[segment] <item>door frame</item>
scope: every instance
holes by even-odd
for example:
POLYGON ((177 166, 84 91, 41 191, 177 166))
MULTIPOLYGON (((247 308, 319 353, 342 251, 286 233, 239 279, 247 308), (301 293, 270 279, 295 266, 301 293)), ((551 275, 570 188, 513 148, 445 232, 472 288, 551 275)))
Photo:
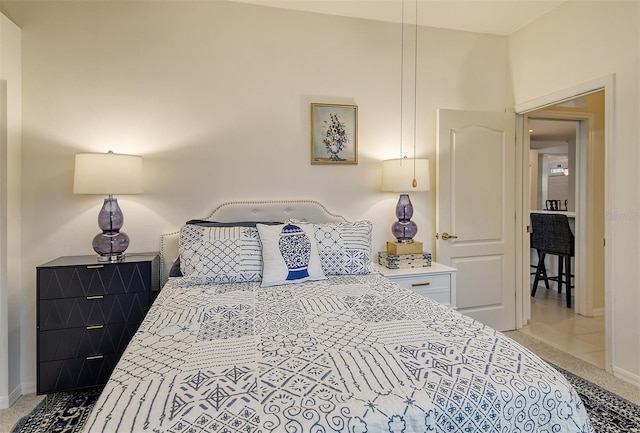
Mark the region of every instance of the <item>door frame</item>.
MULTIPOLYGON (((525 157, 525 141, 528 146, 528 132, 524 128, 527 113, 564 102, 584 95, 602 90, 605 90, 604 173, 604 210, 606 215, 611 209, 615 209, 615 194, 612 176, 614 172, 615 138, 615 103, 615 73, 576 86, 516 105, 515 112, 517 116, 516 129, 516 142, 517 154, 520 158, 518 184, 519 196, 516 205, 516 226, 521 228, 516 238, 517 269, 516 276, 520 277, 517 284, 516 309, 516 324, 518 328, 525 326, 530 315, 530 299, 529 254, 524 254, 524 248, 529 245, 529 234, 526 229, 529 224, 529 202, 524 200, 528 195, 528 150, 525 157)), ((604 249, 605 317, 605 370, 612 373, 613 333, 613 316, 612 305, 615 289, 613 270, 614 256, 614 240, 611 234, 612 226, 606 217, 604 221, 605 245, 604 249)))

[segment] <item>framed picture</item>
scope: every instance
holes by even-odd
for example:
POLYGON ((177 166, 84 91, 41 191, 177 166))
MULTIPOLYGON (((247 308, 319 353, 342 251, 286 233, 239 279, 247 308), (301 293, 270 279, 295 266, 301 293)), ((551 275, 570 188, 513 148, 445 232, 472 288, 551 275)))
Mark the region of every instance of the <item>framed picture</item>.
POLYGON ((357 126, 358 122, 356 105, 344 105, 311 103, 311 164, 357 164, 357 126))

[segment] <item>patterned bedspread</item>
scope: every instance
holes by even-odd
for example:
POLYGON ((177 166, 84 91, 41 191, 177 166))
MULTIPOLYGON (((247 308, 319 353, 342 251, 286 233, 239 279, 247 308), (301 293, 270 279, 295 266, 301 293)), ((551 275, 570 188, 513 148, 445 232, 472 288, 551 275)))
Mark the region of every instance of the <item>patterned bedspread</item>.
POLYGON ((123 356, 85 424, 85 432, 308 432, 396 432, 594 432, 581 401, 563 376, 531 352, 496 331, 465 316, 415 294, 378 275, 330 277, 326 280, 265 288, 256 283, 192 286, 178 278, 167 283, 123 356))

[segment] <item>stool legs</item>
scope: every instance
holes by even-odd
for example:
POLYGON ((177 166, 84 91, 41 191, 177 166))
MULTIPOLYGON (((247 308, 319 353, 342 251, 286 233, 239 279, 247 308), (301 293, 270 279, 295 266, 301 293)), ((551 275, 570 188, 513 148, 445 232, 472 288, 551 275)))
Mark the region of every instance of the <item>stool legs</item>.
POLYGON ((563 257, 566 263, 565 279, 566 295, 566 302, 567 308, 571 308, 571 287, 573 287, 571 284, 571 257, 567 255, 563 257))
POLYGON ((537 266, 532 289, 531 296, 535 296, 535 295, 540 279, 544 280, 546 288, 549 289, 548 277, 546 272, 546 268, 544 262, 546 254, 544 251, 538 250, 538 264, 537 266))
POLYGON ((566 302, 567 308, 571 308, 571 288, 573 287, 571 284, 571 257, 567 255, 560 255, 558 258, 558 277, 548 277, 544 261, 547 253, 543 251, 538 251, 538 263, 536 269, 533 285, 531 292, 531 297, 535 296, 538 285, 540 280, 544 280, 546 288, 550 290, 549 283, 549 279, 556 281, 558 286, 558 294, 562 293, 563 282, 566 289, 566 302))
POLYGON ((571 288, 573 287, 571 284, 571 257, 567 255, 562 255, 564 256, 559 256, 559 267, 557 280, 558 286, 558 293, 560 294, 562 291, 562 286, 564 282, 566 290, 566 302, 567 308, 571 308, 571 288))
POLYGON ((557 284, 558 294, 561 294, 562 292, 563 278, 564 280, 563 273, 563 268, 564 260, 565 256, 558 256, 558 271, 557 284))

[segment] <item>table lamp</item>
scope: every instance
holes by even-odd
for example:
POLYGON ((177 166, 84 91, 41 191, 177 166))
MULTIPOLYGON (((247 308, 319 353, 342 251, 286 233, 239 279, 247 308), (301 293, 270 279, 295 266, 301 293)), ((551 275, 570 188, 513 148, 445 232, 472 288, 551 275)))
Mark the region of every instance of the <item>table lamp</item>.
POLYGON ((129 245, 129 236, 121 230, 124 220, 123 214, 114 195, 119 194, 143 194, 142 181, 142 157, 134 155, 116 154, 110 151, 106 153, 80 153, 75 156, 74 184, 73 194, 96 194, 107 195, 98 216, 98 226, 103 231, 93 238, 92 246, 98 257, 98 261, 118 262, 124 258, 124 252, 129 245))
POLYGON ((411 219, 413 212, 413 206, 409 197, 409 192, 418 191, 428 191, 430 187, 429 168, 429 160, 420 158, 410 159, 405 157, 401 159, 393 159, 383 161, 382 170, 382 191, 399 192, 400 196, 395 210, 398 220, 393 223, 391 230, 398 243, 411 243, 417 232, 417 225, 411 219))

